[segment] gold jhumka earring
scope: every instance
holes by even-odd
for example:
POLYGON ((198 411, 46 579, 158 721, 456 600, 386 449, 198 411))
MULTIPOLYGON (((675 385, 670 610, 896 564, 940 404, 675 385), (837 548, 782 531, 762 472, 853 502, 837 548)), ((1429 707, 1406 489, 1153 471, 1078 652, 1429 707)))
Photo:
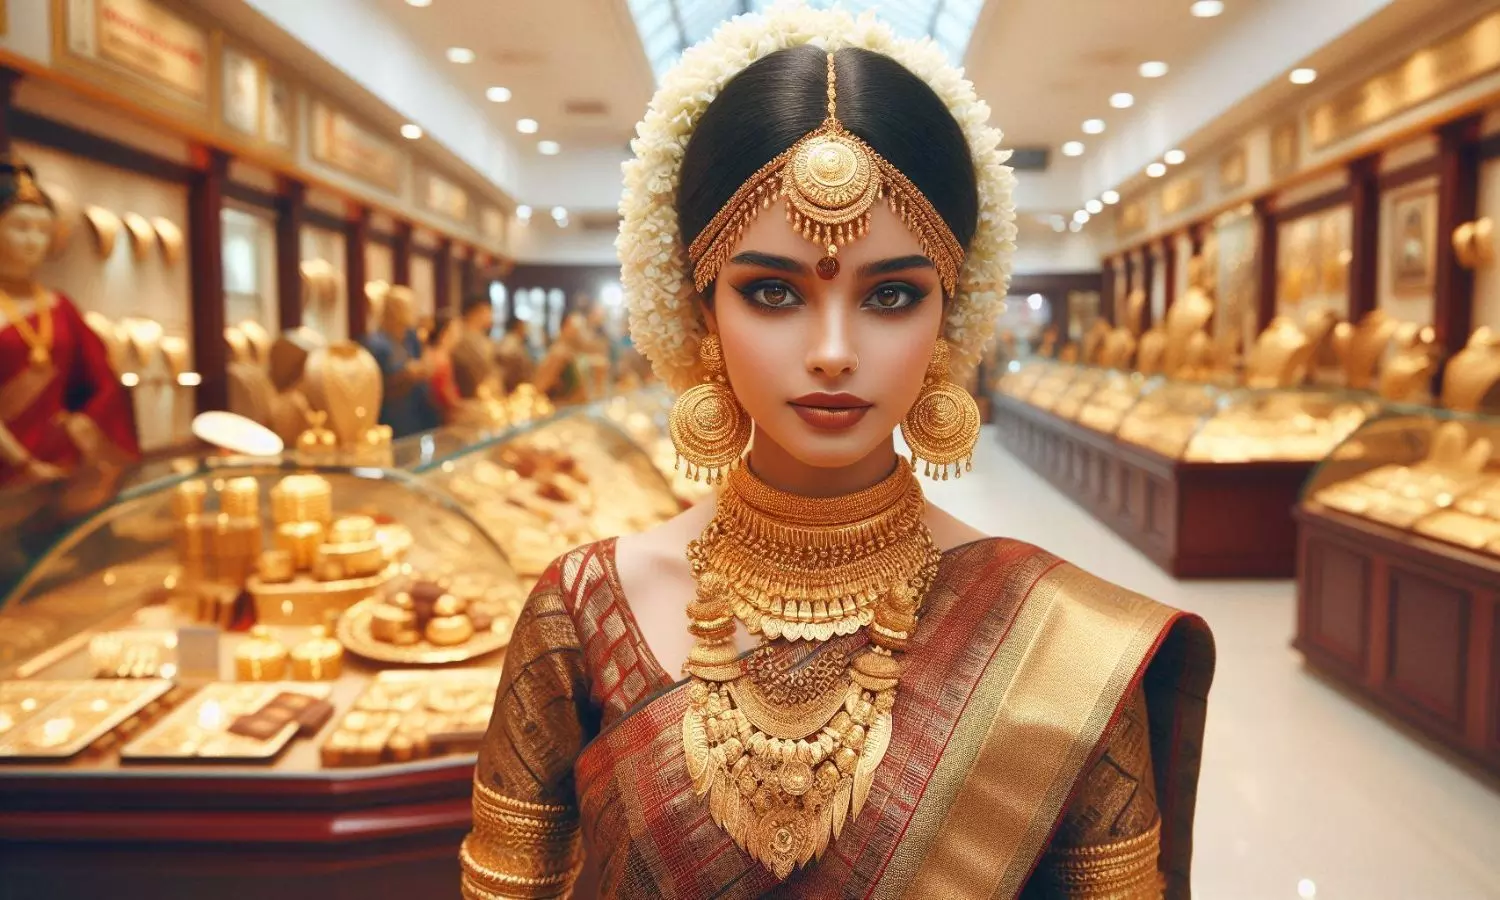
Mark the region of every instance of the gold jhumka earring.
POLYGON ((722 481, 725 473, 737 466, 751 438, 752 421, 729 387, 725 370, 721 343, 717 335, 709 334, 700 343, 699 356, 705 375, 704 383, 691 388, 678 397, 669 413, 669 432, 675 448, 679 465, 686 464, 686 476, 694 480, 705 480, 711 484, 722 481))
POLYGON ((980 415, 975 401, 967 391, 949 381, 950 356, 947 341, 938 337, 927 369, 924 388, 901 424, 902 437, 911 449, 913 469, 920 457, 924 462, 924 474, 936 480, 947 480, 951 469, 956 479, 972 467, 972 457, 980 429, 980 415))

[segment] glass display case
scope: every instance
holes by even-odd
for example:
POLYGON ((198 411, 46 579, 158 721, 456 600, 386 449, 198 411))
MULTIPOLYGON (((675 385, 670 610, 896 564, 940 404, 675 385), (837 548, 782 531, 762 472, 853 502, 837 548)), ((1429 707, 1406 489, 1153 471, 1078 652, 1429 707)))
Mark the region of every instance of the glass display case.
POLYGON ((1313 463, 1322 458, 1380 408, 1379 402, 1367 395, 1324 389, 1245 389, 1175 381, 1160 381, 1147 388, 1122 419, 1116 435, 1122 440, 1147 448, 1168 457, 1192 462, 1225 463, 1276 461, 1313 463))
POLYGON ((1028 399, 1040 380, 1059 364, 1049 359, 1039 357, 1023 360, 1013 360, 1007 366, 1007 370, 998 381, 997 388, 1001 394, 1020 400, 1028 399))
POLYGON ((1082 367, 1064 363, 1053 363, 1046 368, 1037 379, 1035 386, 1025 399, 1034 407, 1048 411, 1053 411, 1075 380, 1079 378, 1084 371, 1082 367))
POLYGON ((446 458, 434 458, 416 469, 418 477, 459 502, 499 544, 526 584, 534 583, 553 559, 579 545, 607 537, 643 530, 677 514, 684 507, 651 457, 595 406, 573 408, 555 416, 466 447, 446 458))
POLYGON ((1080 366, 1078 372, 1069 385, 1062 392, 1053 408, 1053 412, 1062 418, 1072 421, 1077 421, 1083 408, 1096 392, 1109 382, 1111 375, 1116 374, 1107 369, 1080 366))
POLYGON ((1327 509, 1471 550, 1500 557, 1500 456, 1500 418, 1457 413, 1431 408, 1394 408, 1361 424, 1326 457, 1307 482, 1302 501, 1305 509, 1327 509))
POLYGON ((1160 379, 1149 379, 1139 373, 1105 369, 1106 373, 1101 383, 1079 410, 1077 421, 1084 426, 1108 435, 1116 433, 1125 417, 1135 405, 1145 391, 1159 383, 1160 379))
POLYGON ((437 757, 471 758, 488 723, 500 662, 526 589, 501 548, 455 500, 408 474, 370 469, 310 468, 287 461, 214 459, 126 491, 41 555, 0 607, 0 778, 56 766, 105 775, 208 772, 216 766, 249 767, 264 775, 420 764, 437 757))

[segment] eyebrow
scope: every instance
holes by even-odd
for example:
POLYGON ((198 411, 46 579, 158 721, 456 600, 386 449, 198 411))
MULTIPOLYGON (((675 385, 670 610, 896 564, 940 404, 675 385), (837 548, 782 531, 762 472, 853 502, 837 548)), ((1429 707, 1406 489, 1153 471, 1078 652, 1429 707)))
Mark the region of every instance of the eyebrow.
POLYGON ((919 268, 935 269, 934 263, 925 255, 915 254, 872 262, 862 266, 859 270, 860 277, 865 278, 919 268))
POLYGON ((732 263, 759 267, 792 274, 807 275, 812 271, 806 264, 793 258, 754 251, 745 251, 730 259, 732 263))

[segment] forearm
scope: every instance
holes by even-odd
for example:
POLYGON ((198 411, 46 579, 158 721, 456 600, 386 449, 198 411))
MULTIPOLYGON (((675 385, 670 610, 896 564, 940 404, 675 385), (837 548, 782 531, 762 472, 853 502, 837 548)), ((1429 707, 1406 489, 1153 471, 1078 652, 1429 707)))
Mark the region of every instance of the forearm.
POLYGON ((463 896, 472 900, 494 900, 516 898, 534 900, 568 896, 582 862, 576 809, 569 806, 528 803, 503 796, 476 779, 473 800, 474 829, 464 842, 460 854, 463 896))

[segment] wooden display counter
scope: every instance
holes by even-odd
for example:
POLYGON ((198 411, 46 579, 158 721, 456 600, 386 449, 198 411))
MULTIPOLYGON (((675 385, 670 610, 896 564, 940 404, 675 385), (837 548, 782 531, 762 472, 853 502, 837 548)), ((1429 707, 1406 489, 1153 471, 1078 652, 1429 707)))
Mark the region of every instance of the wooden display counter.
POLYGON ((1493 775, 1500 772, 1500 560, 1312 504, 1296 511, 1299 527, 1297 647, 1312 667, 1366 697, 1425 736, 1478 763, 1493 775))
POLYGON ((0 769, 0 862, 7 900, 97 896, 133 900, 276 898, 280 900, 324 900, 335 897, 452 897, 458 881, 457 847, 470 826, 472 755, 359 772, 319 772, 300 777, 218 767, 166 774, 149 771, 34 774, 20 775, 0 769))
POLYGON ((1011 452, 1176 578, 1287 578, 1295 574, 1296 536, 1291 512, 1314 463, 1298 462, 1207 463, 1176 460, 1095 431, 1009 397, 996 396, 995 415, 1001 441, 1011 452))

